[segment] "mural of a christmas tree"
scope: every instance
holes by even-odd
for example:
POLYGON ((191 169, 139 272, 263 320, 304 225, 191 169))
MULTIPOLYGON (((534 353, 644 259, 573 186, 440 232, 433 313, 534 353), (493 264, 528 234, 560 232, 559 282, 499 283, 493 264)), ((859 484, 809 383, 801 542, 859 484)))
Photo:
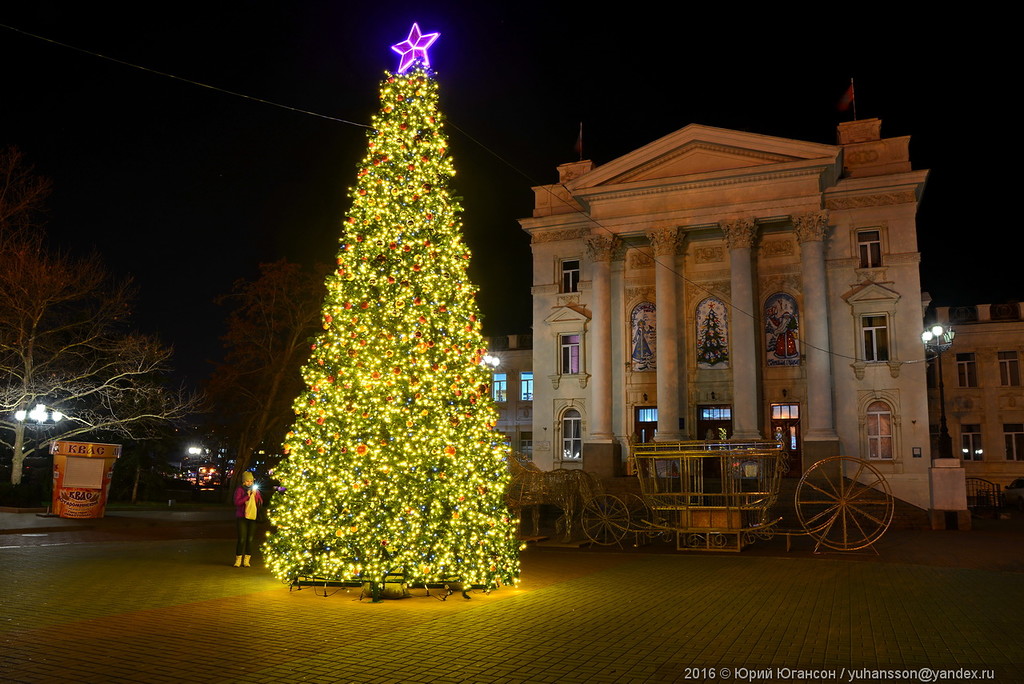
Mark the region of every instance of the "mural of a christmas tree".
POLYGON ((714 367, 720 364, 725 364, 728 360, 728 347, 725 333, 722 328, 718 315, 715 310, 716 301, 708 299, 697 309, 703 308, 706 303, 707 312, 704 319, 700 321, 697 344, 697 360, 700 367, 714 367))
POLYGON ((438 34, 422 34, 415 24, 407 40, 393 47, 403 57, 397 73, 387 74, 380 87, 380 112, 374 116, 366 153, 350 193, 352 204, 344 223, 336 271, 327 278, 322 333, 317 337, 303 375, 307 388, 295 401, 296 418, 283 446, 287 455, 274 474, 284 490, 275 496, 270 516, 275 527, 264 548, 265 561, 274 574, 287 582, 302 577, 379 584, 388 573, 402 573, 409 584, 458 580, 467 585, 491 586, 516 582, 519 571, 517 528, 503 500, 508 478, 507 449, 494 429, 497 417, 489 392, 490 373, 480 364, 485 351, 474 287, 466 275, 470 254, 461 237, 460 206, 451 194, 450 181, 455 173, 438 106, 438 87, 425 52, 438 34))

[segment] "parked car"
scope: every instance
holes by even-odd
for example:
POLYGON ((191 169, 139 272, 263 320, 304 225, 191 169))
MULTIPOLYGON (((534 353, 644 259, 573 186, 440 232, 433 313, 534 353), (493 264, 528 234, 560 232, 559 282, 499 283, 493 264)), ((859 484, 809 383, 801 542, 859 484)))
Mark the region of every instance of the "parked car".
POLYGON ((1013 506, 1024 512, 1024 478, 1017 478, 1006 487, 1004 493, 1005 506, 1013 506))

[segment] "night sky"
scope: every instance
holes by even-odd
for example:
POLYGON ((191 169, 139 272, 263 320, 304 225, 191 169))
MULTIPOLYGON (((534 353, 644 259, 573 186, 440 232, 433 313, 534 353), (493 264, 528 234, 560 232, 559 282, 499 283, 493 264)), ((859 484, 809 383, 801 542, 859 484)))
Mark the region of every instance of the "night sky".
MULTIPOLYGON (((834 144, 836 123, 851 117, 835 108, 852 75, 856 80, 858 118, 880 117, 885 137, 910 135, 913 166, 932 169, 919 217, 923 283, 938 305, 1019 300, 1017 211, 1006 208, 1011 176, 998 168, 1014 149, 1007 94, 1011 44, 969 16, 929 17, 926 30, 920 14, 866 16, 863 6, 843 14, 750 11, 731 4, 714 9, 627 2, 613 15, 580 4, 470 3, 225 2, 135 4, 130 12, 104 9, 103 4, 38 1, 22 9, 0 8, 0 24, 133 64, 322 115, 365 124, 376 110, 379 79, 398 63, 389 46, 404 39, 413 21, 442 35, 429 53, 438 78, 456 167, 456 193, 464 197, 466 237, 475 255, 471 273, 479 286, 486 334, 529 332, 530 243, 515 220, 532 212, 532 186, 556 181, 555 165, 572 160, 579 123, 584 125, 585 156, 601 164, 691 123, 834 144)), ((77 253, 97 249, 118 277, 133 277, 141 293, 134 323, 174 346, 181 375, 199 385, 219 355, 224 311, 212 302, 238 278, 255 276, 258 263, 285 258, 306 263, 333 261, 347 198, 366 145, 365 128, 247 100, 102 59, 0 27, 0 59, 5 66, 0 104, 0 145, 16 145, 54 185, 47 235, 54 246, 77 253)))

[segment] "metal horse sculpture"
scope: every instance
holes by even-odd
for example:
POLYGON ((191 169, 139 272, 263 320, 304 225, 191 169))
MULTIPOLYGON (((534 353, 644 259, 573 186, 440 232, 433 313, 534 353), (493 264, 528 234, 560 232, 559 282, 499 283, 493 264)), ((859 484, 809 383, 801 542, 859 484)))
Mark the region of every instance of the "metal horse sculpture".
POLYGON ((581 470, 564 470, 542 471, 533 463, 514 453, 508 460, 509 469, 512 477, 506 492, 506 500, 509 507, 521 519, 523 507, 532 507, 532 536, 539 536, 540 505, 544 504, 553 505, 562 510, 562 515, 556 523, 556 533, 562 533, 565 541, 571 540, 574 528, 578 526, 583 503, 589 498, 602 491, 600 482, 592 475, 581 470))

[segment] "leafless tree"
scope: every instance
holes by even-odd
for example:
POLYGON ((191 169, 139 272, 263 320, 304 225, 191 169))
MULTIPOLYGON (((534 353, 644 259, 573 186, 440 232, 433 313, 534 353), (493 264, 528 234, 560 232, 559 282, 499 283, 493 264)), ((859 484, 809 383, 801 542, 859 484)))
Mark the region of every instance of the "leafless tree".
POLYGON ((222 339, 226 350, 225 361, 215 370, 208 387, 212 414, 221 418, 228 435, 237 446, 235 480, 250 465, 256 452, 262 448, 276 452, 294 415, 291 404, 302 388, 301 365, 309 355, 311 340, 319 329, 325 268, 304 269, 299 265, 282 260, 260 266, 260 277, 253 281, 241 280, 236 282, 232 293, 219 299, 220 303, 234 306, 228 318, 228 330, 222 339))
POLYGON ((113 283, 98 257, 78 258, 48 250, 30 216, 43 201, 48 185, 19 169, 4 168, 21 163, 20 156, 8 150, 0 159, 0 178, 6 178, 9 187, 0 188, 0 201, 10 197, 15 206, 0 206, 0 423, 0 443, 12 451, 11 483, 20 483, 25 458, 54 441, 83 437, 138 439, 148 438, 159 423, 184 417, 195 409, 196 400, 183 391, 171 391, 162 385, 171 351, 150 337, 130 332, 127 327, 131 291, 128 283, 113 283), (14 416, 18 410, 31 410, 38 403, 62 412, 66 417, 54 426, 37 427, 14 416))

